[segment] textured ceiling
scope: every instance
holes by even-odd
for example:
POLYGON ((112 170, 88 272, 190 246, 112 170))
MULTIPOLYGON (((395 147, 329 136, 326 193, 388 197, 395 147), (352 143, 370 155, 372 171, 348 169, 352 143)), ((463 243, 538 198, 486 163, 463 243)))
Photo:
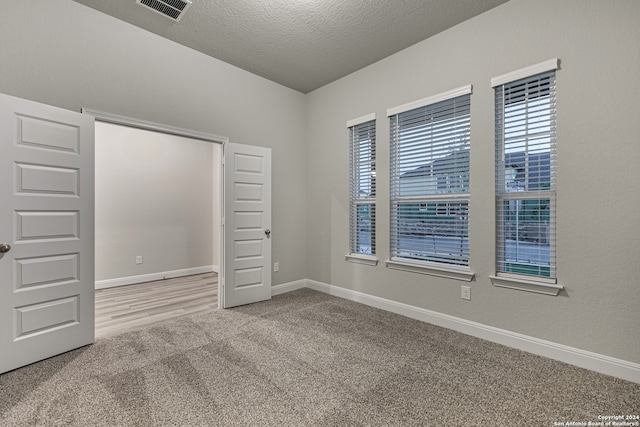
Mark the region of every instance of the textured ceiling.
POLYGON ((508 0, 192 0, 193 4, 178 23, 137 4, 135 0, 73 0, 80 3, 288 87, 306 93, 362 68, 503 3, 508 0))

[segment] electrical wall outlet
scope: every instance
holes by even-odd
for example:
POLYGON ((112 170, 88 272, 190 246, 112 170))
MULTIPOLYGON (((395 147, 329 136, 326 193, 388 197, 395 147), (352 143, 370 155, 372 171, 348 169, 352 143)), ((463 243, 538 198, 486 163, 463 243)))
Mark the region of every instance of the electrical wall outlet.
POLYGON ((470 294, 471 288, 468 286, 461 286, 461 298, 467 300, 471 300, 471 292, 470 294))
POLYGON ((278 272, 279 270, 279 264, 278 262, 274 262, 273 266, 273 270, 274 272, 278 272))
POLYGON ((143 262, 143 257, 141 256, 136 256, 136 264, 142 264, 143 262))

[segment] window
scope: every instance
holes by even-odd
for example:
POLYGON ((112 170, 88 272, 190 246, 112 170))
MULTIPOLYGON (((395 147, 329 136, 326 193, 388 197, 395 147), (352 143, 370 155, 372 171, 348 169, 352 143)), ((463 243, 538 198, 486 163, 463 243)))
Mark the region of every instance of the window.
POLYGON ((376 194, 376 158, 375 135, 375 115, 370 115, 348 122, 350 146, 350 253, 360 255, 374 255, 376 251, 375 226, 376 194))
POLYGON ((557 59, 546 63, 549 69, 543 72, 495 85, 496 131, 496 264, 497 276, 513 276, 522 280, 541 280, 555 283, 556 274, 555 251, 556 160, 556 102, 555 71, 557 59))
POLYGON ((441 95, 389 110, 391 155, 391 217, 391 261, 387 264, 393 268, 394 261, 409 262, 415 267, 457 268, 462 267, 468 269, 469 263, 468 209, 469 199, 470 100, 471 85, 441 95))

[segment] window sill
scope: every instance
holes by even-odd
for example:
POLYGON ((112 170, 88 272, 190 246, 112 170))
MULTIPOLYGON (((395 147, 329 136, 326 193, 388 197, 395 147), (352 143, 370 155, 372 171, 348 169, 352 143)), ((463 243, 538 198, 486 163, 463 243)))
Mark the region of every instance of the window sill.
POLYGON ((539 293, 548 295, 557 296, 564 287, 562 285, 558 285, 555 280, 540 280, 540 281, 521 276, 516 277, 499 275, 501 276, 489 276, 494 286, 539 293))
POLYGON ((376 266, 378 262, 378 258, 374 256, 367 255, 361 254, 349 254, 345 256, 346 261, 373 266, 376 266))
POLYGON ((474 278, 474 274, 468 269, 443 266, 437 265, 430 263, 414 263, 392 259, 386 261, 386 266, 391 269, 399 270, 441 277, 470 282, 474 278))

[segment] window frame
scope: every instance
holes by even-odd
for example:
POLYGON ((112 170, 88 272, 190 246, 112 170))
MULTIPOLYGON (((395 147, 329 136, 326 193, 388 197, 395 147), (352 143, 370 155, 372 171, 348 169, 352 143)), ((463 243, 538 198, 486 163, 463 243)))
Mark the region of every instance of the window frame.
POLYGON ((364 116, 347 121, 347 126, 349 134, 349 148, 350 152, 349 177, 349 250, 345 258, 348 261, 368 265, 377 265, 378 261, 376 254, 376 227, 375 214, 377 193, 376 184, 376 140, 375 136, 376 124, 376 113, 371 113, 364 116), (373 213, 370 219, 371 247, 371 253, 358 252, 359 214, 359 207, 363 205, 370 205, 373 209, 373 213), (359 173, 361 166, 359 161, 361 157, 359 153, 364 148, 369 150, 369 178, 370 192, 366 197, 358 197, 362 177, 359 173), (368 139, 368 147, 363 145, 361 141, 357 142, 355 136, 358 132, 358 128, 366 126, 370 129, 373 125, 373 138, 368 139))
MULTIPOLYGON (((399 249, 398 229, 394 231, 394 227, 399 228, 398 212, 394 213, 400 203, 413 202, 417 204, 417 211, 424 212, 430 209, 435 209, 433 216, 445 217, 448 215, 435 215, 439 203, 445 203, 448 211, 451 204, 466 203, 467 215, 464 219, 467 245, 469 241, 469 234, 468 212, 470 200, 470 189, 467 183, 465 192, 451 191, 451 181, 447 179, 448 185, 444 192, 438 185, 438 176, 432 172, 430 178, 426 182, 427 187, 432 186, 433 190, 426 190, 423 195, 417 196, 406 195, 401 197, 400 182, 400 174, 397 156, 398 140, 394 135, 394 116, 396 121, 404 113, 408 113, 423 107, 428 107, 446 101, 455 102, 457 98, 468 95, 470 100, 472 89, 471 84, 439 94, 389 109, 387 111, 390 123, 390 148, 391 152, 390 173, 390 258, 385 262, 388 268, 466 281, 471 281, 475 275, 470 268, 470 252, 467 248, 466 265, 458 265, 449 260, 449 262, 439 262, 427 259, 419 260, 408 257, 397 256, 399 249)), ((470 105, 469 103, 468 133, 466 150, 470 150, 470 105)), ((434 137, 430 137, 426 140, 430 145, 431 150, 435 145, 434 137)), ((437 252, 430 256, 426 251, 424 258, 436 258, 437 252)), ((468 171, 470 163, 467 156, 467 165, 468 171)), ((433 157, 430 164, 433 169, 433 157)))
MULTIPOLYGON (((557 283, 556 242, 556 216, 557 196, 556 185, 557 181, 555 173, 556 165, 556 94, 555 90, 556 80, 556 72, 559 68, 559 60, 556 58, 492 78, 491 83, 495 98, 495 124, 496 132, 495 147, 496 153, 495 172, 496 176, 495 197, 496 230, 495 237, 496 248, 495 275, 489 276, 494 286, 552 295, 556 295, 564 288, 557 283), (549 109, 549 188, 543 188, 539 185, 535 188, 529 188, 532 169, 529 163, 536 150, 529 150, 528 141, 522 152, 526 163, 521 172, 519 168, 507 168, 505 160, 506 153, 504 124, 505 120, 505 102, 498 102, 498 97, 507 87, 550 75, 554 79, 550 88, 549 109), (505 203, 517 202, 538 201, 539 207, 544 205, 543 201, 547 201, 549 220, 549 276, 541 274, 542 264, 536 264, 539 274, 526 274, 521 272, 507 271, 499 266, 507 264, 506 257, 500 257, 506 253, 504 240, 507 228, 504 216, 505 203), (519 173, 524 172, 523 185, 510 191, 506 190, 506 170, 513 170, 512 174, 514 182, 519 173)), ((538 154, 537 165, 533 167, 534 175, 542 176, 542 154, 538 154)), ((527 142, 532 134, 528 132, 521 137, 527 142)), ((526 97, 526 108, 529 108, 530 97, 526 97)), ((516 215, 520 217, 520 208, 516 208, 516 215)), ((542 222, 537 222, 539 234, 542 222)), ((516 241, 519 241, 519 229, 517 229, 516 241)), ((529 113, 527 109, 525 118, 529 119, 529 113)))

